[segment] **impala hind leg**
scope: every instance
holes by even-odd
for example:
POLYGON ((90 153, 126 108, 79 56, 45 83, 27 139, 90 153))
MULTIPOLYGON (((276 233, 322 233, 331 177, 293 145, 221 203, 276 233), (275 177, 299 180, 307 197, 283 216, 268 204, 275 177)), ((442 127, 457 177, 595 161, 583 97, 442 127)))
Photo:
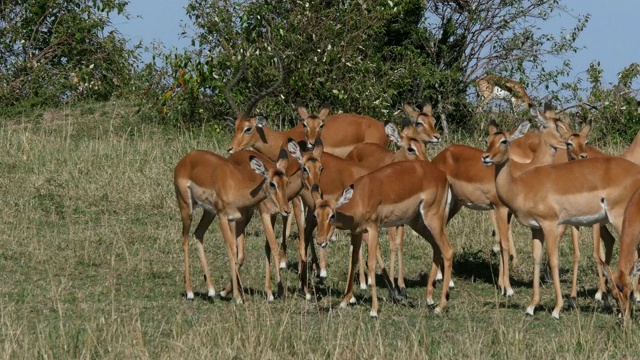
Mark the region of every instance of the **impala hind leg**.
POLYGON ((559 319, 561 310, 563 305, 563 298, 560 284, 559 269, 559 263, 558 244, 563 231, 566 226, 559 226, 554 223, 542 224, 545 239, 547 247, 547 252, 553 280, 553 284, 556 297, 556 304, 552 313, 552 317, 555 319, 559 319))
POLYGON ((370 280, 372 305, 371 304, 370 317, 378 317, 378 304, 376 283, 375 274, 375 269, 377 257, 377 254, 379 254, 378 239, 378 228, 375 226, 368 226, 367 229, 368 234, 369 234, 367 243, 368 245, 368 271, 370 280))
POLYGON ((390 244, 390 265, 389 276, 394 286, 395 286, 395 275, 394 268, 396 251, 398 258, 398 268, 397 285, 400 297, 406 298, 406 287, 404 279, 403 266, 403 248, 404 226, 401 226, 393 228, 389 228, 390 244))
MULTIPOLYGON (((215 218, 215 214, 208 211, 204 211, 201 219, 198 224, 194 233, 195 237, 197 240, 196 244, 198 251, 199 258, 201 263, 204 274, 205 280, 207 287, 207 293, 208 297, 213 298, 216 294, 213 282, 210 274, 204 249, 204 235, 207 230, 214 219, 215 218)), ((193 292, 191 295, 193 296, 193 292)))
POLYGON ((434 257, 426 294, 427 301, 432 303, 433 285, 434 269, 437 269, 439 263, 442 263, 443 269, 443 284, 440 301, 434 312, 438 314, 444 311, 447 305, 449 296, 449 288, 446 284, 451 284, 452 268, 452 261, 454 252, 446 235, 445 231, 444 216, 435 212, 428 213, 423 212, 422 218, 418 221, 414 221, 411 226, 416 232, 430 243, 433 249, 434 257))
POLYGON ((606 283, 602 265, 602 260, 606 265, 610 265, 613 253, 613 249, 615 244, 615 238, 608 229, 606 225, 599 225, 597 224, 593 226, 594 255, 598 268, 599 283, 598 290, 595 296, 595 300, 604 300, 604 296, 607 291, 606 283), (604 249, 602 248, 602 244, 604 244, 604 249))
POLYGON ((240 276, 236 260, 237 256, 237 249, 235 233, 235 224, 230 224, 229 220, 223 217, 219 217, 221 231, 227 248, 227 251, 230 264, 230 270, 232 283, 233 295, 234 298, 238 304, 242 304, 243 300, 240 276))
POLYGON ((309 210, 307 213, 307 218, 305 223, 304 236, 304 241, 299 242, 298 246, 299 258, 299 267, 298 265, 300 284, 300 288, 306 299, 311 301, 312 297, 308 287, 308 262, 307 249, 315 247, 311 243, 311 239, 313 239, 313 230, 316 228, 317 224, 315 216, 313 215, 313 211, 309 210))
POLYGON ((278 246, 274 230, 274 225, 276 221, 277 215, 271 215, 266 212, 260 213, 260 215, 266 237, 265 246, 265 290, 267 301, 273 301, 274 297, 271 286, 271 256, 273 253, 273 261, 278 289, 278 295, 280 296, 284 291, 280 275, 279 256, 278 246))
POLYGON ((573 267, 572 282, 572 286, 569 298, 567 304, 571 307, 575 307, 577 304, 577 286, 578 268, 580 255, 579 244, 579 231, 577 227, 571 225, 571 234, 573 249, 573 267))
POLYGON ((530 315, 534 315, 535 307, 539 304, 540 300, 540 274, 542 259, 542 247, 544 240, 544 234, 541 229, 531 229, 532 233, 532 253, 534 265, 533 284, 533 293, 532 300, 530 304, 527 308, 526 313, 530 315))

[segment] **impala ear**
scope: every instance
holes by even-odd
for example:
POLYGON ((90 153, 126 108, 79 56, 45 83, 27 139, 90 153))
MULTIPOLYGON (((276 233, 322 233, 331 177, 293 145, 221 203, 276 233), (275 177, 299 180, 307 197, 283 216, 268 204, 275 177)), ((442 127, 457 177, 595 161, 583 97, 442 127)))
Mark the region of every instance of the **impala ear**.
POLYGON ((323 143, 320 137, 319 136, 316 140, 315 144, 314 142, 314 147, 312 153, 315 158, 320 162, 324 151, 323 148, 323 143))
POLYGON ((488 126, 488 131, 489 135, 492 135, 499 131, 496 123, 494 122, 496 121, 491 121, 488 126))
POLYGON ((319 186, 318 184, 313 184, 312 188, 311 189, 311 194, 314 201, 314 204, 322 200, 322 195, 320 191, 319 186))
POLYGON ((256 157, 252 155, 249 159, 250 159, 250 165, 253 170, 257 173, 265 177, 266 178, 268 177, 268 173, 262 161, 260 160, 256 157))
POLYGON ((430 102, 426 101, 420 106, 420 110, 424 113, 430 116, 432 116, 432 105, 430 102))
POLYGON ((329 113, 330 109, 329 105, 323 105, 323 107, 318 115, 318 119, 319 118, 323 121, 325 120, 329 113))
POLYGON ((523 136, 529 129, 531 124, 527 121, 521 123, 517 128, 511 135, 509 138, 509 141, 512 141, 518 138, 523 136))
POLYGON ((341 196, 336 202, 336 208, 341 206, 348 202, 352 198, 354 187, 352 183, 349 187, 345 188, 341 196))
POLYGON ((288 154, 286 150, 285 149, 281 149, 278 156, 276 164, 276 168, 280 170, 285 173, 287 169, 288 165, 288 154))
POLYGON ((584 137, 586 140, 586 138, 589 133, 591 129, 591 125, 590 124, 585 124, 580 132, 580 135, 584 137))
POLYGON ((300 116, 303 120, 310 116, 309 115, 305 107, 301 105, 297 105, 297 110, 300 116))
POLYGON ((395 144, 399 144, 401 143, 401 139, 396 126, 395 125, 395 124, 390 121, 385 121, 385 125, 384 127, 387 135, 391 141, 397 143, 395 144))
POLYGON ((266 118, 262 116, 258 116, 256 119, 256 124, 254 124, 258 127, 262 127, 266 125, 266 118))
POLYGON ((410 105, 407 103, 406 102, 403 106, 403 110, 408 117, 409 117, 412 122, 415 122, 419 114, 419 112, 410 105))
POLYGON ((302 165, 303 161, 299 145, 296 141, 290 138, 289 137, 287 147, 290 154, 302 165))

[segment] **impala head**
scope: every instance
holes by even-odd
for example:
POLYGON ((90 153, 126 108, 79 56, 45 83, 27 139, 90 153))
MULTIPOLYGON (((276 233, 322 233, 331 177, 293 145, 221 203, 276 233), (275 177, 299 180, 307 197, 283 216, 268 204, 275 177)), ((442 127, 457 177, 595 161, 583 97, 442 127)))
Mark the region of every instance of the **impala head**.
POLYGON ((317 244, 323 248, 325 248, 328 244, 328 240, 331 238, 336 227, 336 209, 350 200, 353 194, 353 184, 345 189, 341 195, 337 200, 328 200, 324 199, 316 183, 311 190, 315 205, 314 213, 317 221, 317 244))
POLYGON ((268 88, 254 96, 248 103, 244 111, 240 111, 231 94, 232 89, 236 86, 246 69, 246 56, 243 60, 242 67, 227 86, 225 90, 225 97, 231 108, 236 113, 235 132, 233 137, 227 148, 228 152, 232 153, 240 150, 249 148, 259 142, 264 140, 264 135, 260 129, 267 124, 264 117, 252 117, 251 115, 260 100, 276 90, 281 84, 283 77, 283 72, 281 62, 276 54, 276 62, 279 72, 279 77, 277 81, 268 88))
POLYGON ((624 319, 628 318, 631 314, 632 304, 634 300, 633 287, 633 278, 640 276, 640 259, 635 262, 635 263, 630 271, 626 273, 621 269, 612 277, 613 273, 608 265, 603 263, 604 273, 611 286, 611 294, 616 302, 620 312, 620 316, 624 319))
POLYGON ((591 128, 592 127, 588 124, 583 127, 581 131, 577 133, 572 133, 568 134, 565 138, 569 160, 584 159, 588 157, 587 148, 588 143, 587 136, 591 128))
POLYGON ((289 215, 291 211, 290 204, 287 197, 286 189, 289 184, 289 180, 286 174, 286 170, 288 165, 288 157, 287 153, 283 148, 280 152, 275 168, 267 169, 261 160, 254 156, 250 156, 250 165, 253 170, 265 178, 262 189, 270 200, 271 199, 282 215, 287 216, 289 215))
POLYGON ((289 139, 288 144, 289 153, 299 162, 303 173, 304 184, 307 189, 311 190, 314 185, 319 184, 320 176, 323 170, 321 161, 323 152, 323 144, 320 138, 318 138, 312 151, 302 155, 298 144, 293 139, 289 139))
POLYGON ((399 149, 396 153, 401 157, 398 160, 427 160, 426 151, 424 143, 415 138, 405 135, 399 135, 396 125, 389 121, 385 121, 385 131, 391 142, 396 143, 399 149))
POLYGON ((403 104, 403 110, 407 116, 407 121, 403 125, 402 134, 407 136, 412 137, 424 142, 432 143, 436 143, 440 142, 440 134, 435 127, 435 119, 432 114, 432 107, 430 103, 426 103, 417 109, 408 104, 403 104))
POLYGON ((320 137, 324 124, 324 122, 329 113, 330 110, 328 106, 324 106, 318 115, 310 114, 307 111, 304 107, 299 105, 297 109, 300 116, 301 117, 308 149, 313 148, 316 142, 320 137))
POLYGON ((504 164, 509 158, 508 150, 510 142, 524 135, 528 130, 530 126, 529 121, 525 121, 518 126, 513 132, 499 132, 494 124, 489 124, 489 135, 486 140, 488 145, 486 152, 483 154, 481 159, 483 164, 488 167, 494 164, 504 164))

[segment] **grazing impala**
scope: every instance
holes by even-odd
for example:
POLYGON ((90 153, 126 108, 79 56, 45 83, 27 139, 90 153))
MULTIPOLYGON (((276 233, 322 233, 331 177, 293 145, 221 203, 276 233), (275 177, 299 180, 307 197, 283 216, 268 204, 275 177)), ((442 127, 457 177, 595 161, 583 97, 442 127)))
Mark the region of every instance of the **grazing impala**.
MULTIPOLYGON (((289 180, 285 173, 289 161, 285 151, 274 166, 265 156, 254 152, 245 151, 235 155, 235 161, 231 161, 214 153, 202 150, 194 150, 181 159, 175 167, 174 176, 174 184, 183 225, 182 229, 186 295, 188 300, 194 298, 190 277, 189 264, 189 236, 194 208, 200 206, 205 210, 195 232, 199 256, 205 276, 209 297, 215 296, 215 290, 209 271, 203 245, 204 235, 213 220, 218 216, 220 229, 227 248, 231 271, 231 279, 234 299, 241 304, 240 279, 237 264, 237 254, 236 237, 238 230, 246 225, 254 208, 265 199, 269 201, 268 206, 287 216, 291 210, 285 193, 289 180)), ((267 275, 265 289, 269 300, 273 299, 269 275, 267 275)), ((274 239, 269 238, 272 250, 278 249, 274 239)), ((271 224, 262 223, 267 227, 271 224)), ((278 275, 279 288, 281 283, 278 275)))
POLYGON ((487 151, 482 158, 482 162, 487 166, 495 165, 496 187, 499 198, 513 213, 522 224, 532 228, 534 266, 533 297, 526 313, 533 315, 535 307, 540 302, 540 270, 543 242, 547 242, 547 250, 556 296, 556 305, 552 313, 553 318, 558 319, 563 302, 559 279, 558 264, 558 243, 566 225, 583 226, 612 223, 617 231, 621 231, 624 211, 628 201, 634 191, 640 187, 640 166, 622 158, 595 158, 537 167, 518 175, 512 174, 512 167, 518 163, 509 159, 509 143, 525 133, 529 123, 522 123, 514 133, 498 132, 491 126, 487 151))
MULTIPOLYGON (((448 203, 451 196, 445 174, 426 161, 401 161, 390 164, 358 178, 351 186, 345 189, 341 197, 336 200, 323 199, 318 191, 312 191, 315 202, 315 215, 318 223, 317 242, 322 248, 326 246, 335 229, 349 230, 351 234, 351 261, 348 268, 347 286, 341 307, 346 307, 348 303, 353 301, 353 275, 364 232, 368 234, 368 270, 370 274, 374 273, 379 228, 397 226, 407 224, 432 245, 434 256, 426 290, 426 299, 429 304, 433 304, 433 285, 438 269, 442 263, 444 270, 444 284, 448 284, 451 278, 453 250, 445 233, 448 203)), ((375 277, 371 277, 371 294, 372 302, 370 316, 377 317, 378 305, 375 277)), ((435 310, 436 314, 442 312, 447 305, 448 287, 444 286, 441 295, 440 303, 435 310)))
POLYGON ((478 93, 482 99, 476 110, 481 111, 488 102, 493 98, 509 100, 511 104, 513 114, 522 104, 532 107, 533 103, 522 84, 513 80, 499 76, 489 75, 476 80, 476 86, 478 93))
POLYGON ((607 269, 606 273, 608 278, 612 285, 611 290, 613 296, 617 303, 621 315, 625 320, 630 317, 632 301, 640 301, 640 295, 638 292, 638 288, 634 291, 633 283, 640 275, 640 190, 637 190, 630 199, 625 210, 620 243, 618 268, 618 272, 614 274, 611 270, 609 266, 605 264, 607 269))

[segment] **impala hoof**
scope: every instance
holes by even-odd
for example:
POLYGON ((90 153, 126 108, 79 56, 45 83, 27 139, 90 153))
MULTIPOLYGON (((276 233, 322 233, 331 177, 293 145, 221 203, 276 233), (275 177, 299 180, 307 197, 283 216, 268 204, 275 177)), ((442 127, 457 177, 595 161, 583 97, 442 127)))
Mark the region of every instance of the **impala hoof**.
POLYGON ((267 301, 269 302, 273 302, 275 299, 273 295, 274 294, 269 294, 267 297, 267 301))
POLYGON ((226 297, 227 295, 227 293, 226 288, 224 291, 223 289, 220 293, 220 297, 226 297))
POLYGON ((305 297, 306 300, 308 301, 312 300, 312 298, 311 294, 306 294, 305 297))
POLYGON ((443 314, 442 313, 442 308, 441 310, 440 306, 436 307, 434 310, 434 314, 439 315, 443 314))
POLYGON ((378 316, 377 311, 371 310, 369 314, 371 318, 378 318, 378 316))
POLYGON ((243 305, 243 299, 236 299, 236 304, 241 305, 243 305))
POLYGON ((552 318, 556 320, 559 320, 560 318, 560 311, 558 310, 554 310, 552 313, 552 318))
POLYGON ((535 307, 533 306, 529 306, 528 308, 527 306, 526 314, 533 316, 534 315, 534 311, 535 307))
POLYGON ((449 288, 451 289, 455 288, 455 285, 453 281, 451 279, 449 282, 449 288))
POLYGON ((351 304, 356 304, 357 301, 355 297, 353 296, 349 299, 348 303, 351 304))
POLYGON ((367 288, 367 284, 365 282, 361 282, 360 285, 359 284, 361 290, 366 290, 367 288))
POLYGON ((321 269, 319 272, 319 277, 322 278, 327 278, 328 276, 326 269, 321 269))
POLYGON ((602 291, 598 290, 595 295, 594 298, 597 301, 602 301, 603 299, 603 295, 602 291))
POLYGON ((502 294, 503 295, 507 297, 511 297, 514 296, 514 292, 512 288, 505 288, 507 289, 503 289, 502 294))
POLYGON ((280 266, 279 264, 280 269, 287 269, 287 265, 286 262, 280 262, 280 266))
POLYGON ((437 281, 441 281, 443 279, 443 275, 441 271, 439 270, 438 269, 435 280, 437 281))
POLYGON ((427 298, 426 301, 428 305, 434 305, 435 303, 432 298, 427 298))
POLYGON ((348 307, 348 303, 344 301, 340 303, 339 307, 343 309, 346 309, 348 307))
POLYGON ((210 298, 214 298, 216 296, 216 292, 215 289, 209 289, 208 293, 208 297, 210 298))
POLYGON ((194 300, 195 297, 193 292, 187 292, 186 295, 186 299, 189 300, 194 300))

